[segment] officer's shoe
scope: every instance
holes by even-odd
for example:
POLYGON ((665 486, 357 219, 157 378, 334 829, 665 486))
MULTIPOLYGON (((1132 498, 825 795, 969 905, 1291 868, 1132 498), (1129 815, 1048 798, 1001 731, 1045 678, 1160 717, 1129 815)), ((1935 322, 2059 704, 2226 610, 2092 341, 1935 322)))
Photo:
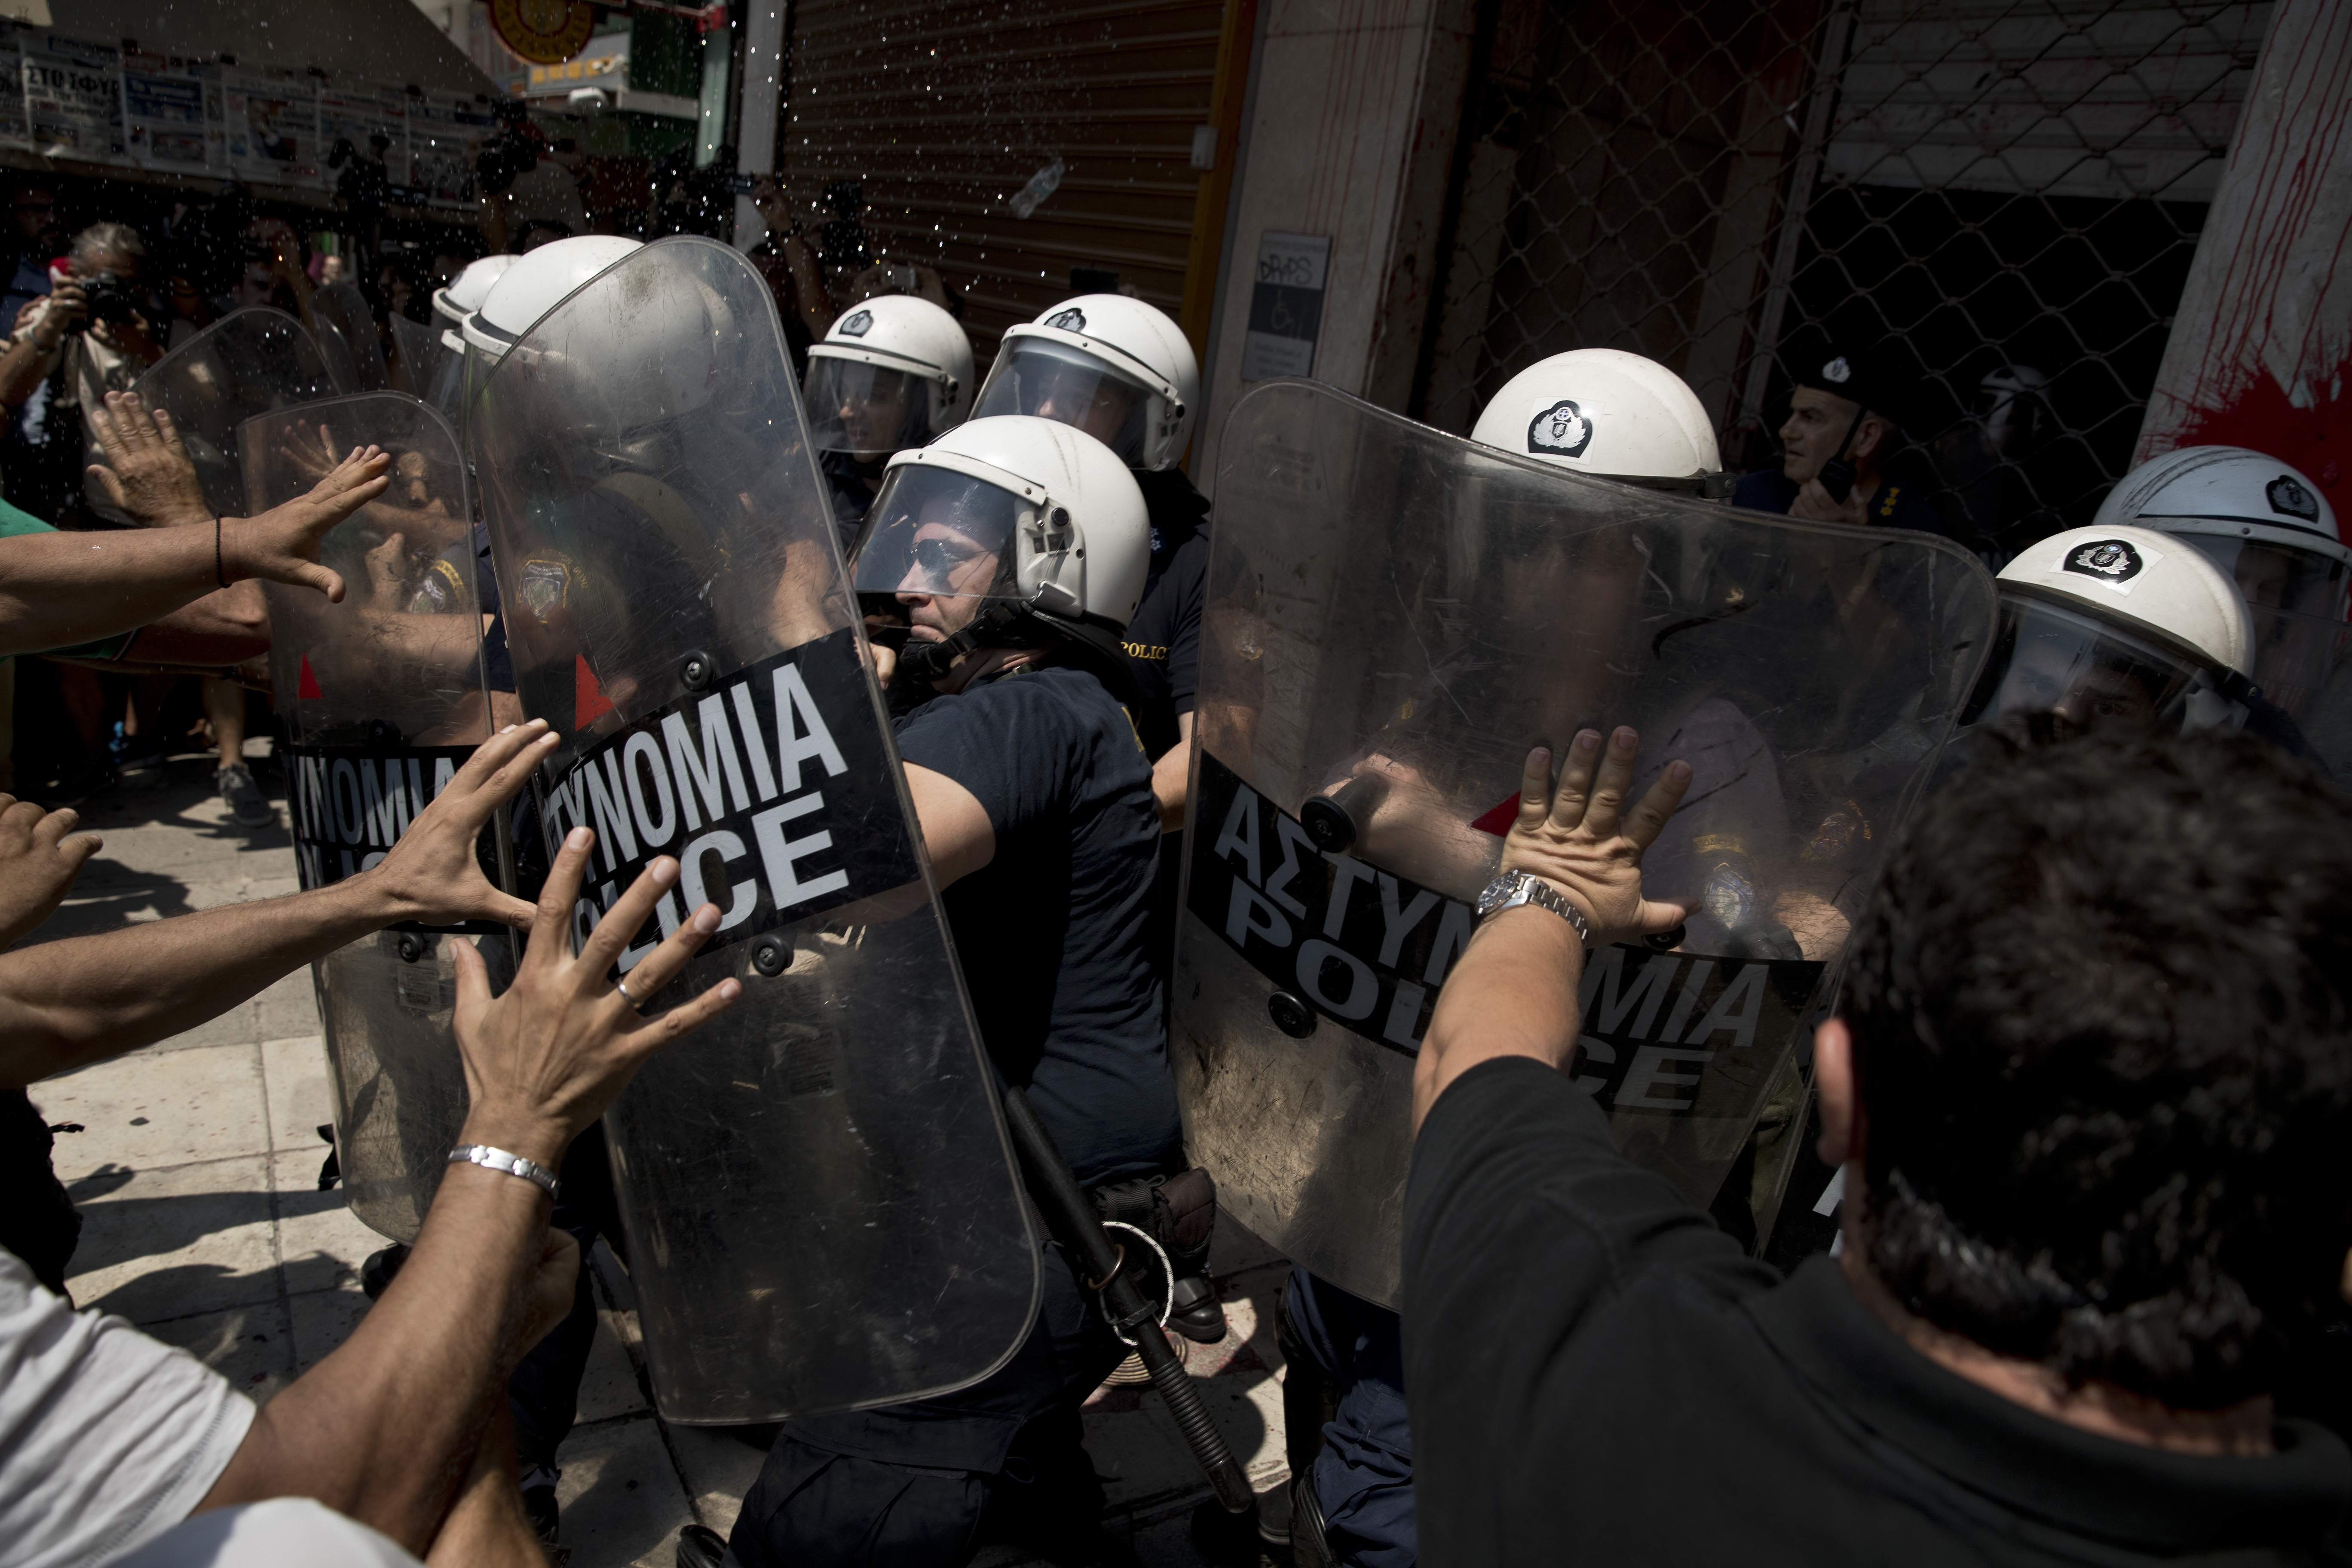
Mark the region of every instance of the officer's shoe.
POLYGON ((1288 1537, 1294 1568, 1337 1568, 1337 1561, 1328 1544, 1319 1500, 1314 1489, 1312 1468, 1294 1479, 1291 1487, 1291 1512, 1288 1537))
POLYGON ((681 1530, 676 1552, 676 1568, 721 1568, 735 1562, 729 1556, 727 1540, 713 1529, 698 1524, 688 1524, 681 1530))
POLYGON ((408 1257, 410 1249, 406 1245, 395 1244, 369 1256, 361 1266, 360 1277, 363 1292, 372 1300, 380 1300, 408 1257))
POLYGON ((1167 1324, 1192 1342, 1203 1344, 1220 1344, 1227 1335, 1226 1317, 1213 1286, 1206 1279, 1196 1276, 1177 1280, 1171 1291, 1171 1308, 1167 1324))

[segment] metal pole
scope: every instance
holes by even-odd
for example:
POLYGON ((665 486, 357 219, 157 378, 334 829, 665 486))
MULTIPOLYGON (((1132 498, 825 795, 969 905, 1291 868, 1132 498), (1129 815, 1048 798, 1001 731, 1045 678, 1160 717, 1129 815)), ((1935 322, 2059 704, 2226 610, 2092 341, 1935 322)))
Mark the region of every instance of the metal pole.
POLYGON ((1760 425, 1773 356, 1777 351, 1811 197, 1819 182, 1838 83, 1843 73, 1854 13, 1850 0, 1833 9, 1826 21, 1798 155, 1792 170, 1785 210, 1777 241, 1734 432, 1743 432, 1760 425))
POLYGON ((1049 1228, 1081 1267, 1083 1279, 1104 1297, 1113 1319, 1134 1335, 1140 1356, 1224 1509, 1236 1514, 1247 1511, 1255 1500, 1248 1481, 1160 1329, 1156 1311, 1144 1300, 1122 1258, 1022 1089, 1007 1088, 1003 1102, 1013 1141, 1028 1173, 1030 1192, 1044 1210, 1049 1228))
MULTIPOLYGON (((747 175, 772 174, 780 106, 786 0, 750 0, 744 10, 745 36, 743 77, 741 83, 737 172, 747 175)), ((765 225, 749 195, 737 195, 734 246, 748 252, 764 237, 765 225)))

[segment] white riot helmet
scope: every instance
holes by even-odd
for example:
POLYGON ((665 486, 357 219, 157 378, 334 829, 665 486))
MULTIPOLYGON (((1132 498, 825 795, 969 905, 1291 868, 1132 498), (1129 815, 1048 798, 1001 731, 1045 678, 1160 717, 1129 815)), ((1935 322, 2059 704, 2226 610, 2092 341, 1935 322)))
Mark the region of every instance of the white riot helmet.
POLYGON ((811 347, 804 387, 805 405, 815 447, 819 451, 846 451, 868 461, 927 443, 964 420, 973 391, 973 353, 965 330, 946 310, 912 295, 884 295, 861 302, 835 321, 824 341, 811 347))
POLYGON ((1121 294, 1090 294, 1062 301, 1028 324, 1010 328, 972 410, 972 417, 1032 414, 1076 426, 1104 441, 1129 467, 1148 471, 1171 468, 1182 458, 1200 390, 1194 352, 1173 321, 1153 306, 1121 294))
POLYGON ((2184 537, 2232 576, 2251 605, 2340 620, 2343 615, 2352 552, 2341 541, 2334 510, 2316 486, 2295 468, 2263 454, 2234 447, 2200 446, 2179 448, 2138 467, 2110 492, 2095 517, 2095 526, 2137 526, 2184 537))
POLYGON ((432 304, 441 329, 441 343, 453 353, 463 353, 464 345, 459 332, 464 318, 479 308, 491 289, 505 271, 521 258, 509 253, 483 257, 467 265, 449 284, 433 292, 432 304))
POLYGON ((2118 719, 2188 732, 2244 724, 2252 698, 2252 627, 2245 604, 2229 577, 2187 542, 2140 528, 2093 526, 2053 535, 2023 550, 1998 576, 2002 617, 1993 653, 1960 721, 1965 725, 2021 712, 2050 712, 2079 729, 2118 719))
POLYGON ((1549 356, 1512 377, 1486 406, 1472 431, 1472 439, 1507 451, 1531 456, 1590 475, 1655 489, 1695 490, 1713 497, 1728 493, 1715 436, 1701 402, 1678 375, 1643 355, 1592 347, 1549 356))
POLYGON ((642 247, 643 242, 621 237, 590 235, 552 241, 520 258, 496 280, 477 310, 465 319, 462 330, 465 344, 496 362, 543 316, 568 295, 625 256, 642 247))
POLYGON ((1108 447, 1065 424, 1027 416, 973 418, 928 446, 892 457, 853 552, 854 586, 870 611, 911 621, 900 664, 915 679, 940 679, 956 657, 978 647, 1033 647, 1055 636, 1081 643, 1121 668, 1120 637, 1142 595, 1148 564, 1150 524, 1146 504, 1134 477, 1108 447))

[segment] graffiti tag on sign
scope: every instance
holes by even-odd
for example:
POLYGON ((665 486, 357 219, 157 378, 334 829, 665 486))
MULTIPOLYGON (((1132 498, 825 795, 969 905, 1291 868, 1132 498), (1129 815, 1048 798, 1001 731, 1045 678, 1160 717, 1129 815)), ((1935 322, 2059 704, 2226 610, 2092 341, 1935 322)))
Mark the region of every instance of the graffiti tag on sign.
POLYGON ((639 931, 618 965, 629 969, 705 901, 718 905, 722 921, 703 952, 915 881, 919 874, 898 794, 894 762, 872 717, 871 696, 848 629, 748 666, 702 693, 688 694, 606 738, 580 760, 547 795, 545 819, 551 856, 572 826, 586 826, 597 834, 589 879, 593 892, 575 908, 574 934, 582 942, 611 903, 656 857, 673 854, 680 863, 680 880, 656 906, 657 931, 639 931))

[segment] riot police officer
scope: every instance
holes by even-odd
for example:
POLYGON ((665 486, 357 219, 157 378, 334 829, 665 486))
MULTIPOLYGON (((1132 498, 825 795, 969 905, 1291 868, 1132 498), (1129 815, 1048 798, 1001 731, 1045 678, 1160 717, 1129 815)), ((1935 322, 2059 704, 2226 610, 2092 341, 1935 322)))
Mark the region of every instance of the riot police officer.
POLYGON ((2321 712, 2341 658, 2347 586, 2352 586, 2352 550, 2340 538, 2338 520, 2322 490, 2299 470, 2265 454, 2241 447, 2200 445, 2178 449, 2141 465, 2108 493, 2093 521, 2097 526, 2137 526, 2180 538, 2208 556, 2236 582, 2252 618, 2257 697, 2250 706, 2248 730, 2299 753, 2306 752, 2306 729, 2341 731, 2341 725, 2321 712))
POLYGON ((960 322, 943 308, 912 295, 883 295, 866 300, 837 318, 822 342, 811 347, 803 395, 813 435, 847 550, 881 482, 884 465, 895 453, 926 444, 961 422, 971 403, 974 370, 970 339, 960 322))
POLYGON ((2046 714, 2074 731, 2124 721, 2182 732, 2246 726, 2253 700, 2254 623, 2235 584, 2202 552, 2146 528, 2095 525, 2052 536, 2024 549, 2000 574, 2001 618, 1991 654, 1959 721, 1964 728, 2018 714, 2046 714))
MULTIPOLYGON (((1958 718, 1958 728, 1935 776, 1939 782, 1966 763, 1992 723, 2006 720, 2049 724, 2063 733, 2127 722, 2186 734, 2217 727, 2258 731, 2266 700, 2253 684, 2256 624, 2231 575, 2189 542, 2140 526, 2097 524, 2049 536, 2021 550, 1998 575, 2000 620, 1990 654, 1958 718)), ((1814 1149, 1821 1123, 1815 1110, 1791 1153, 1787 1193, 1765 1257, 1786 1269, 1829 1247, 1837 1231, 1843 1176, 1820 1160, 1814 1149)))
MULTIPOLYGON (((935 696, 898 721, 898 746, 978 1024, 998 1073, 1025 1091, 1084 1188, 1178 1168, 1182 1140, 1162 1034, 1160 983, 1142 940, 1160 837, 1148 763, 1129 717, 1113 697, 1122 633, 1142 592, 1149 524, 1138 486, 1111 451, 1082 432, 1037 417, 982 417, 890 460, 852 564, 876 636, 877 672, 887 684, 920 682, 935 696)), ((984 1533, 1081 1545, 1097 1527, 1102 1491, 1082 1446, 1078 1405, 1125 1354, 1057 1247, 1045 1258, 1044 1298, 1029 1337, 1002 1370, 971 1388, 916 1404, 787 1422, 748 1497, 730 1544, 744 1568, 885 1556, 898 1563, 962 1563, 984 1533)))
POLYGON ((1088 294, 1063 300, 1027 324, 1011 328, 974 405, 973 416, 1027 414, 1071 425, 1107 445, 1133 472, 1150 512, 1150 554, 1143 598, 1127 629, 1124 647, 1136 691, 1138 728, 1154 763, 1154 788, 1165 826, 1171 831, 1182 826, 1197 681, 1198 646, 1208 560, 1206 531, 1209 504, 1178 467, 1185 453, 1199 394, 1198 363, 1188 341, 1164 311, 1122 294, 1088 294))
MULTIPOLYGON (((1285 1386, 1286 1436, 1295 1477, 1292 1542, 1298 1561, 1393 1567, 1413 1561, 1416 1542, 1412 1448, 1397 1313, 1297 1268, 1283 1299, 1278 1330, 1290 1373, 1285 1386)), ((1482 410, 1471 439, 1586 475, 1650 489, 1719 495, 1723 478, 1716 440, 1700 401, 1674 373, 1643 356, 1612 349, 1583 349, 1548 357, 1514 376, 1482 410)), ((1376 864, 1429 855, 1435 836, 1397 819, 1414 811, 1412 765, 1376 752, 1366 763, 1386 785, 1386 797, 1363 824, 1361 854, 1376 864)), ((1501 592, 1561 593, 1544 566, 1541 536, 1555 524, 1549 517, 1486 520, 1485 543, 1510 564, 1501 592), (1528 537, 1507 542, 1501 535, 1516 521, 1528 537)), ((1683 726, 1682 753, 1702 761, 1760 748, 1742 721, 1711 704, 1697 724, 1683 726)), ((1753 774, 1717 765, 1717 795, 1755 790, 1753 774)), ((1460 855, 1486 856, 1475 832, 1454 834, 1460 855)))

